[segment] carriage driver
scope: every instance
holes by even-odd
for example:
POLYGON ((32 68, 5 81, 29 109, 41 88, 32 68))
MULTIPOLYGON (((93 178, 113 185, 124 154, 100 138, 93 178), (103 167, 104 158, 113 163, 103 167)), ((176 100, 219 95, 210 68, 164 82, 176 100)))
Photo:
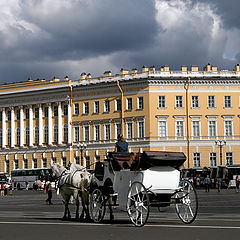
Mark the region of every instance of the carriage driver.
POLYGON ((125 140, 123 136, 123 134, 118 134, 117 140, 118 139, 115 145, 115 152, 128 152, 128 144, 125 140))

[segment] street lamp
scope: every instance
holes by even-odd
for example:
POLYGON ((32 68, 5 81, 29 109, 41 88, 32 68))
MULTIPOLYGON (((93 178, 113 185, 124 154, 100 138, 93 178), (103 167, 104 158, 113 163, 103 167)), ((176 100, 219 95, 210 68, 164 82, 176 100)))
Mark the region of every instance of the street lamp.
POLYGON ((225 144, 226 146, 226 141, 224 140, 216 140, 215 143, 220 149, 220 165, 222 165, 222 149, 225 144))
POLYGON ((80 152, 81 162, 82 167, 83 165, 83 152, 86 151, 87 145, 85 144, 78 144, 78 147, 80 152))

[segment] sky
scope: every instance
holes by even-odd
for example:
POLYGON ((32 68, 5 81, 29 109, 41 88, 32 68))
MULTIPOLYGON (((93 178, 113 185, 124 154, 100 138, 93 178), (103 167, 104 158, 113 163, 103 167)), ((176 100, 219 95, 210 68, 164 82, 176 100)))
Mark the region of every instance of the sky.
POLYGON ((158 68, 166 64, 173 70, 180 70, 182 65, 189 66, 194 65, 199 66, 200 70, 209 63, 221 69, 232 70, 236 64, 240 63, 240 0, 234 0, 0 0, 0 84, 25 81, 29 78, 34 79, 51 79, 55 76, 62 79, 66 76, 74 80, 79 79, 82 72, 91 73, 92 77, 99 77, 106 71, 110 71, 114 74, 118 74, 121 68, 131 69, 136 67, 140 72, 142 66, 154 66, 158 68))

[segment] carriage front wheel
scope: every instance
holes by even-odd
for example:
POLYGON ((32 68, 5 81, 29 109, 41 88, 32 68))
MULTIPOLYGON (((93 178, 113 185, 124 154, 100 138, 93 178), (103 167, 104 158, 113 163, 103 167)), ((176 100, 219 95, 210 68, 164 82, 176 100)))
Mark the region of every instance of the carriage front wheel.
POLYGON ((196 191, 192 183, 187 180, 184 180, 180 181, 180 188, 175 195, 176 205, 175 204, 177 214, 183 223, 189 224, 193 222, 195 219, 197 215, 198 209, 198 200, 197 196, 196 191))
POLYGON ((129 188, 127 198, 127 211, 130 219, 134 225, 140 227, 144 225, 147 221, 149 214, 149 197, 146 189, 142 183, 140 182, 133 182, 129 188))
POLYGON ((98 223, 102 221, 104 217, 105 213, 105 201, 104 196, 101 190, 100 189, 96 189, 90 194, 89 205, 89 210, 91 219, 96 223, 98 223))

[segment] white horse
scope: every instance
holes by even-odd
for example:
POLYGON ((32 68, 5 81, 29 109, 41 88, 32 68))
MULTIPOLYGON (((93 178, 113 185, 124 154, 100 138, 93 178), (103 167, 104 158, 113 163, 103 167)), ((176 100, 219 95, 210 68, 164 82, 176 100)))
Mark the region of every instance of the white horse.
POLYGON ((84 212, 86 215, 86 220, 90 220, 89 212, 88 195, 89 197, 88 189, 90 185, 90 173, 88 173, 86 169, 77 164, 71 164, 70 169, 68 170, 64 167, 58 163, 54 163, 51 167, 52 169, 52 173, 53 177, 59 178, 59 186, 60 192, 64 201, 65 206, 64 217, 63 215, 63 220, 71 219, 71 217, 68 205, 69 203, 70 197, 73 196, 76 202, 76 214, 75 219, 79 219, 79 197, 78 195, 80 191, 80 193, 82 204, 83 209, 80 217, 80 221, 84 219, 84 212))

